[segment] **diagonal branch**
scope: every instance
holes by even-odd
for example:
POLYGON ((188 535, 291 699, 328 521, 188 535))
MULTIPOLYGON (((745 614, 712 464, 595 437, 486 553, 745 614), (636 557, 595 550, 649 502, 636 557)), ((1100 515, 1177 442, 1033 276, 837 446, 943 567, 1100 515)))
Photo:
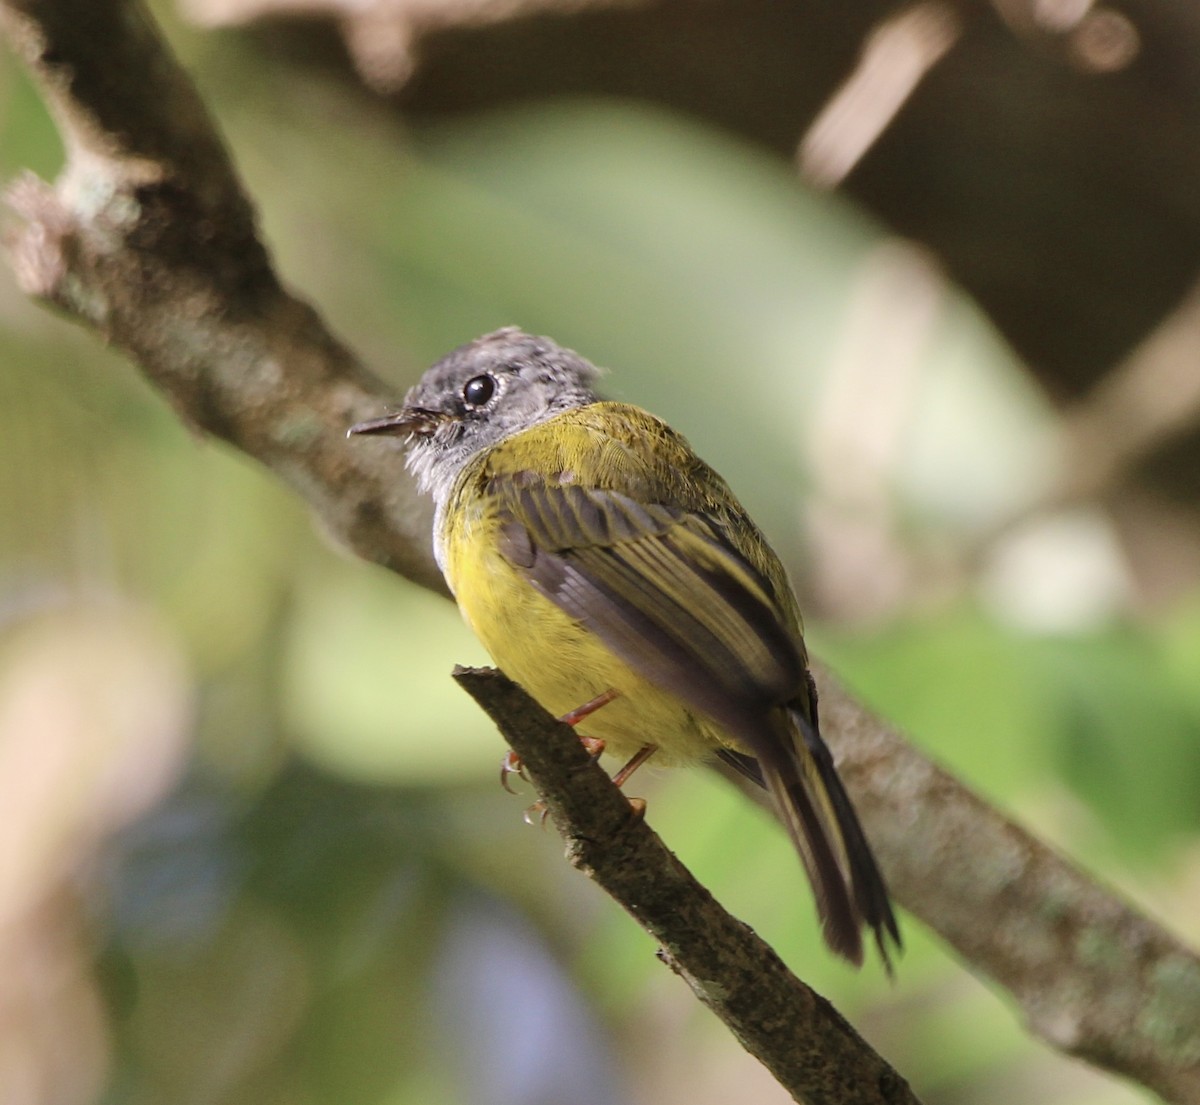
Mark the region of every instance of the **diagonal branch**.
POLYGON ((718 1015, 749 1052, 759 1058, 796 1100, 816 1105, 875 1105, 916 1102, 907 1082, 868 1046, 827 1001, 794 976, 771 949, 750 928, 727 913, 640 818, 595 761, 584 750, 573 730, 547 713, 506 677, 492 669, 456 669, 455 678, 495 721, 534 784, 551 819, 566 842, 568 860, 610 893, 660 945, 659 957, 688 983, 698 998, 718 1015))
POLYGON ((832 735, 842 773, 897 898, 935 929, 973 968, 1003 985, 1018 1003, 1030 1031, 1055 1048, 1145 1084, 1170 1102, 1200 1103, 1200 959, 1165 930, 998 812, 851 697, 825 670, 818 670, 823 725, 832 735))
MULTIPOLYGON (((128 353, 189 423, 234 445, 273 469, 304 495, 327 527, 364 556, 445 593, 429 553, 429 509, 417 499, 395 451, 352 448, 343 437, 349 423, 378 413, 391 396, 325 328, 313 310, 283 289, 257 236, 254 215, 207 113, 136 0, 0 0, 0 27, 36 77, 65 137, 68 165, 53 188, 27 176, 8 193, 24 224, 9 242, 13 262, 24 290, 55 305, 128 353)), ((1033 1031, 1051 1045, 1142 1083, 1172 1102, 1200 1102, 1200 959, 1170 935, 997 813, 824 679, 824 726, 898 899, 939 933, 975 968, 1015 995, 1033 1031)), ((674 947, 665 927, 658 939, 674 947)), ((594 849, 587 863, 600 870, 594 849)))
POLYGON ((393 397, 326 328, 312 308, 282 288, 256 230, 256 216, 206 110, 141 4, 130 0, 3 0, 0 24, 14 50, 33 71, 63 136, 69 158, 53 189, 29 175, 10 188, 8 199, 25 224, 9 241, 12 263, 23 289, 87 324, 134 359, 187 423, 228 442, 270 467, 308 499, 331 530, 363 555, 444 593, 429 547, 429 508, 387 455, 344 447, 345 426, 379 411, 393 397))

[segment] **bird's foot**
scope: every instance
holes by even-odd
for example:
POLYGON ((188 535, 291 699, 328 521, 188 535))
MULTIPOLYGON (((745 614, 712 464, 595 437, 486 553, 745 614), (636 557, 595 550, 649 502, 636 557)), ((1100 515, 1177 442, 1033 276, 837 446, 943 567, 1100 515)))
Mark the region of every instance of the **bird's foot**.
POLYGON ((515 751, 509 750, 502 759, 500 766, 499 778, 501 785, 508 793, 513 794, 517 793, 509 783, 509 777, 514 774, 527 781, 522 762, 520 758, 515 751))
MULTIPOLYGON (((516 775, 524 781, 528 781, 521 758, 515 751, 509 750, 501 760, 499 772, 499 780, 502 787, 511 794, 517 793, 509 783, 510 776, 516 775)), ((605 743, 603 739, 579 735, 579 739, 584 748, 594 760, 599 759, 605 749, 605 743)))
POLYGON ((548 816, 548 809, 546 805, 543 801, 539 800, 524 810, 522 816, 525 823, 532 826, 536 825, 544 829, 548 816))
MULTIPOLYGON (((574 727, 577 723, 615 699, 620 693, 613 689, 609 689, 581 706, 561 716, 558 720, 574 727)), ((637 769, 651 757, 657 749, 655 745, 645 744, 611 777, 615 786, 621 788, 637 769)), ((500 772, 500 784, 510 793, 515 793, 509 783, 509 777, 515 774, 526 779, 522 762, 516 752, 510 750, 501 761, 500 772)), ((544 802, 538 801, 522 812, 526 823, 544 826, 549 813, 544 802)), ((605 750, 606 742, 602 739, 579 734, 579 740, 593 760, 598 760, 605 750)), ((645 799, 633 797, 628 799, 633 816, 639 820, 644 817, 646 806, 645 799)))
MULTIPOLYGON (((652 756, 657 749, 656 745, 646 744, 617 771, 612 777, 612 781, 618 788, 622 788, 635 771, 652 756)), ((638 822, 644 818, 647 807, 645 799, 638 797, 627 797, 633 819, 638 822)))
POLYGON ((601 738, 595 738, 580 734, 579 737, 580 742, 593 761, 598 760, 605 750, 606 746, 606 742, 601 738))

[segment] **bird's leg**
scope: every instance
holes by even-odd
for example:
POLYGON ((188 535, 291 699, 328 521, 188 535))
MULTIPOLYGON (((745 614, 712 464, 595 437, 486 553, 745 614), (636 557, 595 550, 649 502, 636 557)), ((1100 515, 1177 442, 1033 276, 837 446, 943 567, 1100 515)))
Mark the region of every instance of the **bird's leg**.
POLYGON ((636 770, 652 756, 657 749, 656 745, 646 744, 629 759, 612 777, 612 782, 620 789, 636 770))
MULTIPOLYGON (((657 745, 645 744, 610 778, 614 785, 621 788, 637 769, 651 757, 657 749, 657 745)), ((540 801, 524 810, 524 819, 529 824, 537 823, 544 827, 548 812, 544 804, 540 801)), ((638 797, 628 797, 628 801, 634 818, 640 820, 644 815, 646 808, 645 799, 638 797)), ((599 742, 601 747, 603 751, 603 742, 599 742)))
MULTIPOLYGON (((657 749, 657 745, 645 744, 612 776, 612 782, 620 789, 637 769, 651 757, 657 749)), ((646 808, 646 800, 639 797, 628 797, 628 801, 632 812, 636 820, 640 820, 644 816, 646 808)))
POLYGON ((615 699, 620 694, 617 690, 610 688, 589 701, 561 716, 558 720, 574 728, 578 723, 615 699))
MULTIPOLYGON (((561 716, 558 720, 574 727, 580 722, 618 697, 619 692, 611 688, 589 701, 561 716)), ((612 782, 620 789, 637 769, 651 757, 657 749, 657 745, 645 744, 612 776, 612 782)), ((500 780, 503 788, 514 794, 507 780, 511 774, 524 775, 520 757, 511 749, 502 760, 500 771, 500 780)), ((580 734, 579 738, 585 749, 596 759, 605 751, 605 741, 580 734)), ((544 804, 539 801, 524 811, 524 817, 528 823, 533 824, 535 819, 544 826, 547 814, 544 804)), ((628 798, 634 816, 639 818, 644 815, 646 804, 642 798, 628 798)))
MULTIPOLYGON (((589 701, 561 716, 558 720, 574 728, 578 723, 615 699, 620 692, 610 688, 589 701)), ((525 779, 520 757, 511 749, 502 760, 500 768, 500 783, 510 793, 515 793, 509 784, 508 777, 514 773, 525 779)), ((579 738, 584 747, 593 758, 597 758, 604 752, 605 742, 601 739, 580 735, 579 738)))

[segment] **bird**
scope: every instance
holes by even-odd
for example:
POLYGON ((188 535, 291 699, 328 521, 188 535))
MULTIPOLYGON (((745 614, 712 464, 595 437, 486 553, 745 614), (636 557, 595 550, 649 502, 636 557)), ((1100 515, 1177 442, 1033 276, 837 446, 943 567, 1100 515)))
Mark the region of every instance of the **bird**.
POLYGON ((858 966, 864 959, 863 929, 871 931, 887 971, 902 940, 884 880, 819 728, 817 693, 808 665, 799 606, 780 560, 728 486, 665 421, 634 405, 602 399, 596 388, 600 370, 572 349, 507 326, 465 344, 443 357, 409 390, 399 410, 349 427, 350 435, 399 435, 406 440, 406 463, 420 490, 434 498, 433 553, 463 616, 500 668, 552 714, 586 720, 591 745, 628 761, 613 779, 621 784, 646 759, 671 767, 717 757, 768 791, 811 882, 824 940, 833 951, 858 966))

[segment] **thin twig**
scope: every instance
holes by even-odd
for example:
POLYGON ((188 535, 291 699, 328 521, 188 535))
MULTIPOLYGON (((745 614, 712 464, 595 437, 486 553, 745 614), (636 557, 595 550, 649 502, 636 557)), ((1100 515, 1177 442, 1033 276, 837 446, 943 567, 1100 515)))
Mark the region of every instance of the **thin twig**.
POLYGON ((921 0, 883 19, 865 40, 857 66, 817 115, 801 141, 796 157, 800 176, 818 188, 832 189, 842 182, 876 142, 927 74, 951 49, 962 33, 961 17, 955 8, 941 0, 921 0))
POLYGON ((698 998, 723 1020, 737 1038, 798 1101, 844 1105, 912 1102, 916 1100, 904 1079, 869 1047, 826 1000, 796 978, 753 930, 726 912, 653 832, 585 750, 572 729, 549 715, 518 687, 494 669, 456 669, 455 678, 491 716, 515 752, 567 846, 567 859, 606 890, 660 944, 659 957, 688 983, 698 998))
POLYGON ((396 93, 413 73, 422 38, 438 30, 472 28, 551 12, 557 19, 569 13, 632 5, 647 0, 180 0, 185 10, 196 22, 213 27, 238 25, 259 20, 289 18, 332 18, 338 23, 349 54, 364 82, 379 93, 396 93))

